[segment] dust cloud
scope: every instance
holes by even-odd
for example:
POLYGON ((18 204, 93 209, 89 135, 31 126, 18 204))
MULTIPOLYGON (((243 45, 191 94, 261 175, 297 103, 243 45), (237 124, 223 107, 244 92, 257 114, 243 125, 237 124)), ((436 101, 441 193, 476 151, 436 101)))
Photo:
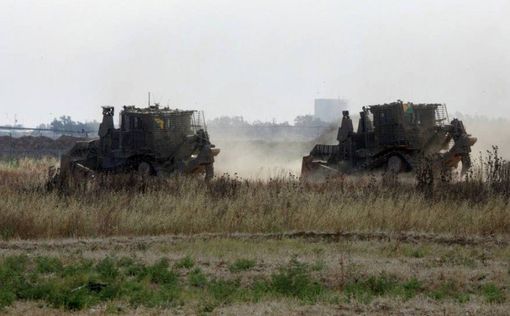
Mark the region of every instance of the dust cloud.
MULTIPOLYGON (((212 140, 221 151, 215 162, 216 175, 228 174, 232 176, 238 176, 245 179, 268 179, 273 177, 293 175, 299 177, 302 157, 308 154, 315 144, 319 143, 328 144, 335 144, 336 128, 327 131, 317 139, 309 141, 255 140, 242 140, 216 139, 212 136, 212 140)), ((472 157, 476 161, 481 154, 486 155, 487 150, 491 151, 493 146, 498 146, 500 155, 506 160, 510 162, 510 120, 503 118, 494 118, 467 116, 458 113, 452 116, 463 120, 467 132, 478 139, 472 150, 472 157)))
POLYGON ((222 139, 224 140, 213 140, 217 146, 221 151, 215 162, 215 173, 219 176, 226 174, 233 176, 238 176, 244 179, 266 179, 291 175, 296 176, 300 176, 301 161, 302 157, 308 153, 311 149, 312 144, 307 142, 259 141, 233 141, 222 139))
POLYGON ((472 149, 472 158, 478 158, 480 154, 485 155, 487 151, 492 151, 492 146, 497 146, 499 154, 506 160, 510 161, 510 120, 505 118, 489 118, 482 116, 465 116, 458 114, 458 118, 462 120, 468 133, 477 138, 478 140, 472 149))

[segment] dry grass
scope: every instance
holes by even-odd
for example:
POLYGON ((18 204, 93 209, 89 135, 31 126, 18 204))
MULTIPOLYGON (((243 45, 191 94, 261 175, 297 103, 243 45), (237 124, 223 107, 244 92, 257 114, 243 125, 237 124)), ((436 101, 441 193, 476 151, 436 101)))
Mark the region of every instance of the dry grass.
POLYGON ((417 189, 413 183, 381 184, 372 175, 351 179, 338 179, 321 184, 303 183, 291 175, 265 181, 247 180, 223 176, 208 184, 192 178, 152 179, 146 180, 131 176, 106 176, 61 192, 48 192, 45 188, 47 166, 55 162, 51 160, 24 160, 0 165, 0 237, 4 239, 20 238, 25 239, 44 238, 187 234, 210 232, 241 232, 258 233, 292 231, 344 231, 420 232, 449 234, 461 236, 476 235, 497 235, 506 238, 510 232, 510 181, 503 162, 492 154, 465 181, 453 183, 438 183, 417 189))
MULTIPOLYGON (((48 192, 45 187, 48 166, 54 164, 53 160, 22 160, 11 163, 0 163, 0 238, 0 263, 13 258, 26 258, 32 263, 40 257, 56 258, 68 267, 91 261, 95 266, 104 260, 130 258, 149 267, 163 259, 169 261, 168 271, 176 271, 180 291, 178 305, 154 301, 158 296, 148 295, 139 307, 130 303, 127 293, 104 301, 87 292, 85 296, 97 299, 81 305, 83 314, 127 313, 132 314, 197 314, 203 312, 225 315, 262 314, 382 314, 464 314, 505 315, 509 308, 509 285, 510 179, 505 162, 493 153, 484 158, 464 181, 431 183, 422 180, 418 187, 413 181, 383 183, 370 175, 332 180, 325 183, 303 183, 291 175, 265 180, 245 180, 225 175, 207 183, 192 178, 144 179, 133 176, 106 176, 59 191, 48 192), (158 236, 153 235, 212 233, 262 233, 312 230, 338 232, 366 232, 346 235, 333 242, 314 237, 307 240, 274 237, 208 238, 204 235, 186 236, 158 236), (294 294, 294 286, 281 288, 275 281, 282 268, 296 259, 307 267, 307 275, 298 274, 306 291, 294 294), (315 301, 307 302, 308 292, 316 290, 308 280, 316 281, 327 295, 315 301), (255 284, 262 280, 267 284, 265 297, 254 297, 255 284), (217 287, 219 279, 225 285, 235 285, 231 292, 217 287), (206 279, 192 276, 194 269, 201 271, 206 279), (447 242, 429 236, 444 235, 447 242), (474 236, 480 236, 470 243, 464 242, 474 236), (18 239, 51 239, 34 241, 18 239), (410 238, 391 238, 404 235, 410 238)), ((44 296, 26 300, 24 294, 16 293, 0 312, 15 314, 66 314, 68 310, 44 296)), ((42 282, 50 278, 65 295, 74 293, 75 283, 70 284, 57 273, 36 279, 42 282)), ((157 290, 160 286, 143 279, 148 290, 157 290)), ((29 268, 24 277, 36 278, 29 268)))

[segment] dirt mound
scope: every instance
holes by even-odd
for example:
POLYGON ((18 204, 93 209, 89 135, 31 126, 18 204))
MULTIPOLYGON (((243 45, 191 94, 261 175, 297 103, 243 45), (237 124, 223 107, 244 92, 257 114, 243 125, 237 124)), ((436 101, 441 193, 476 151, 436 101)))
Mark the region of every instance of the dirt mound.
POLYGON ((56 139, 51 138, 43 136, 24 136, 19 138, 7 136, 0 136, 0 150, 28 151, 49 150, 66 150, 72 147, 77 141, 81 141, 86 140, 83 138, 76 137, 70 136, 62 136, 56 139))

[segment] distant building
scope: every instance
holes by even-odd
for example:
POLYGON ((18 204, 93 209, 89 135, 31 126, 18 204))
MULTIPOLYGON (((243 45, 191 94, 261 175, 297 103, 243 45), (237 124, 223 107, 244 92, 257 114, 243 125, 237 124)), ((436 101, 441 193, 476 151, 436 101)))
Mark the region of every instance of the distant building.
POLYGON ((320 99, 315 99, 314 106, 314 117, 323 121, 328 122, 334 122, 340 120, 342 111, 347 109, 347 101, 343 99, 328 99, 322 98, 320 99))

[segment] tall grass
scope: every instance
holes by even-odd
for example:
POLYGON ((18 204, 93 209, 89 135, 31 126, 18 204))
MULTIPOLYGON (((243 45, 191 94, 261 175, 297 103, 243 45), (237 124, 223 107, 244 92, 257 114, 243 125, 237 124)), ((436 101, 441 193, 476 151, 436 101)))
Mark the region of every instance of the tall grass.
POLYGON ((241 179, 225 175, 206 183, 199 179, 179 177, 143 179, 133 175, 101 176, 85 184, 72 186, 64 191, 45 191, 47 165, 53 161, 22 160, 14 164, 0 164, 0 237, 4 239, 21 238, 92 237, 122 235, 187 234, 211 232, 251 232, 255 233, 310 230, 325 231, 353 231, 420 232, 462 235, 507 235, 510 231, 510 178, 506 164, 495 152, 484 159, 462 181, 429 183, 427 187, 418 187, 413 183, 382 183, 373 176, 345 179, 334 179, 321 183, 305 183, 291 175, 263 181, 241 179))

